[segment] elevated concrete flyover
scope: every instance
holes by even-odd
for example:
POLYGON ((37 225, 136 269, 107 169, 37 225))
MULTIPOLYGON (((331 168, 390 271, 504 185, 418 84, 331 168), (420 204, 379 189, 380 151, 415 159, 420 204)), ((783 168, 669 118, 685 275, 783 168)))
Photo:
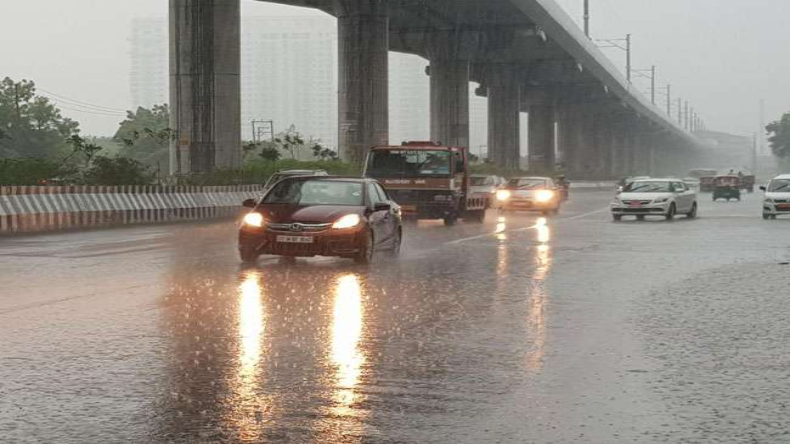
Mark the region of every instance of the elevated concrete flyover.
MULTIPOLYGON (((519 115, 523 112, 529 113, 529 158, 531 170, 543 170, 562 163, 572 176, 599 179, 654 171, 666 156, 681 157, 701 143, 641 95, 553 0, 278 0, 270 2, 320 9, 338 18, 339 54, 339 142, 342 159, 361 163, 369 146, 388 143, 388 50, 416 54, 428 59, 431 82, 431 139, 454 145, 469 146, 469 82, 480 83, 477 93, 489 99, 489 157, 499 166, 516 170, 520 161, 519 115)), ((202 12, 203 25, 195 24, 185 31, 176 29, 171 35, 171 49, 175 55, 194 50, 188 45, 178 45, 179 40, 194 38, 197 32, 214 32, 213 42, 234 43, 237 24, 229 25, 226 15, 222 17, 222 27, 205 25, 216 23, 205 16, 206 5, 226 5, 215 9, 217 15, 240 0, 171 0, 171 5, 181 5, 202 12)), ((229 66, 227 57, 208 57, 205 49, 197 54, 204 72, 237 72, 236 65, 229 66)), ((211 100, 215 102, 195 109, 229 109, 229 105, 220 101, 237 100, 237 92, 214 96, 197 92, 189 96, 192 101, 211 100)), ((175 85, 185 85, 177 80, 191 73, 175 74, 175 85)), ((182 110, 175 110, 175 116, 184 116, 182 110)), ((232 118, 220 122, 230 126, 232 118)), ((172 102, 184 106, 184 100, 172 102)), ((199 153, 197 145, 190 150, 199 153)))

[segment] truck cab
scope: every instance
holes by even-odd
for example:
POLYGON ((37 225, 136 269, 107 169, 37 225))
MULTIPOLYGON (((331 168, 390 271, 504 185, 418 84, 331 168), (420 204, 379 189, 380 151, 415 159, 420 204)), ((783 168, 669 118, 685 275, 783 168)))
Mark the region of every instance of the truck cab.
POLYGON ((405 216, 418 219, 443 219, 446 225, 453 225, 460 218, 476 222, 483 222, 489 198, 485 193, 470 193, 468 156, 465 148, 444 146, 431 142, 405 142, 399 146, 382 146, 372 148, 367 159, 364 176, 378 180, 384 186, 388 193, 400 206, 405 216))

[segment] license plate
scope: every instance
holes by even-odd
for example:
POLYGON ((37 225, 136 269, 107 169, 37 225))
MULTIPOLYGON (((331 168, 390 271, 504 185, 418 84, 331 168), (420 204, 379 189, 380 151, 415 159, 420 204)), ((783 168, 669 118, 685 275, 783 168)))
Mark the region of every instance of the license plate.
POLYGON ((642 203, 640 202, 631 202, 630 206, 633 207, 641 207, 642 205, 642 203))
POLYGON ((305 244, 310 244, 314 243, 314 238, 309 236, 277 236, 277 242, 282 243, 305 244))

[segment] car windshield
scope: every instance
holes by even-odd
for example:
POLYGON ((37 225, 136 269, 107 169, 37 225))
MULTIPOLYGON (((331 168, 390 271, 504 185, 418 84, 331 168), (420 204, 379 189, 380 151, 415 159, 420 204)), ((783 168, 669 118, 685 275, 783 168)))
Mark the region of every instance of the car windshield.
POLYGON ((666 181, 637 181, 627 184, 623 191, 626 192, 651 193, 660 193, 671 192, 671 186, 670 182, 666 181))
POLYGON ((380 177, 384 178, 401 177, 405 178, 412 177, 449 177, 450 173, 451 157, 449 151, 413 150, 377 150, 370 154, 367 169, 367 175, 371 177, 380 177))
POLYGON ((264 198, 263 204, 285 204, 305 206, 318 205, 362 206, 364 202, 363 195, 363 183, 352 182, 317 180, 287 180, 278 183, 264 198))
POLYGON ((471 185, 474 186, 483 186, 488 185, 488 182, 487 177, 472 177, 470 180, 471 185))
POLYGON ((536 190, 543 189, 547 188, 547 184, 546 180, 540 179, 511 179, 508 183, 508 187, 523 190, 536 190))
POLYGON ((777 180, 773 180, 770 185, 768 191, 771 192, 790 192, 790 179, 779 179, 777 180))

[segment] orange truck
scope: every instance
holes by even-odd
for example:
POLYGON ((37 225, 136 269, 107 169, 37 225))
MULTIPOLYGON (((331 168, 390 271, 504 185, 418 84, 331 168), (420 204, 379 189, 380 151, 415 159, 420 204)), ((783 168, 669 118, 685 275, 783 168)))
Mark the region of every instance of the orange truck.
POLYGON ((372 148, 367 159, 364 176, 378 180, 384 187, 393 200, 400 205, 404 216, 416 219, 442 219, 447 226, 454 225, 459 219, 479 223, 484 221, 487 209, 491 206, 491 194, 470 192, 470 179, 468 154, 466 148, 442 146, 432 142, 406 142, 399 146, 382 146, 372 148))

